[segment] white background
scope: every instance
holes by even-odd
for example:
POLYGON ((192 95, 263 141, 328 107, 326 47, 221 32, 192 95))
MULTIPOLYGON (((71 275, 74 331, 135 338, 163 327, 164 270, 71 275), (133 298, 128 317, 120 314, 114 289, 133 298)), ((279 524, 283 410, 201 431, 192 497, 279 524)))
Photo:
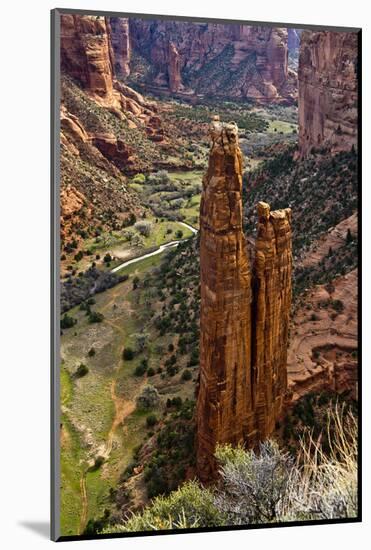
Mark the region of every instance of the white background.
POLYGON ((5 0, 1 8, 0 50, 1 54, 0 75, 1 112, 0 127, 1 150, 0 177, 0 253, 2 261, 0 295, 1 344, 0 349, 1 462, 0 477, 0 545, 6 549, 38 549, 53 545, 48 539, 49 501, 49 330, 49 82, 50 39, 49 10, 55 7, 79 8, 252 20, 363 27, 364 167, 363 183, 364 237, 364 331, 363 392, 364 422, 363 438, 364 488, 364 524, 273 529, 228 533, 199 534, 144 538, 75 542, 67 544, 84 548, 116 548, 166 550, 176 545, 178 549, 206 547, 255 548, 345 549, 369 547, 371 535, 370 524, 370 409, 371 395, 369 354, 370 346, 369 313, 371 309, 369 280, 371 276, 368 243, 370 239, 370 215, 367 210, 370 203, 369 159, 370 153, 370 51, 369 20, 366 1, 305 0, 293 2, 281 0, 215 2, 211 0, 187 0, 183 2, 130 0, 126 2, 95 0, 61 2, 5 0))

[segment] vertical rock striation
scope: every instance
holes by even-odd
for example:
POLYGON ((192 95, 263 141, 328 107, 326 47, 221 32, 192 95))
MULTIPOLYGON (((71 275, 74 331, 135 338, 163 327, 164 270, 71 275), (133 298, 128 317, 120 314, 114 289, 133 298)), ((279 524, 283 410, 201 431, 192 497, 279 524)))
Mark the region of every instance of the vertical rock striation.
POLYGON ((89 92, 101 96, 111 95, 113 88, 113 53, 106 19, 102 17, 73 15, 61 15, 61 67, 62 71, 72 76, 89 92))
POLYGON ((357 143, 357 56, 358 52, 357 33, 353 32, 313 31, 303 31, 301 38, 298 75, 299 87, 298 105, 299 109, 299 152, 302 157, 310 154, 313 148, 326 147, 335 153, 344 150, 348 150, 357 143))
POLYGON ((118 78, 126 78, 130 73, 130 64, 131 52, 130 43, 129 20, 128 18, 122 18, 112 17, 109 19, 110 27, 110 35, 114 56, 114 65, 115 73, 118 78))
POLYGON ((252 381, 253 389, 253 405, 259 439, 265 439, 273 432, 276 420, 282 412, 284 397, 287 386, 287 355, 289 324, 291 304, 291 275, 292 267, 291 210, 287 209, 270 212, 270 206, 261 201, 258 205, 258 223, 253 276, 254 297, 253 305, 252 365, 253 377, 252 381))
POLYGON ((271 434, 282 411, 287 384, 286 372, 289 317, 291 301, 291 210, 287 209, 271 212, 267 203, 258 203, 259 221, 253 275, 251 271, 242 224, 242 160, 238 142, 238 130, 235 124, 225 124, 215 121, 210 130, 212 141, 208 169, 204 178, 200 214, 200 267, 201 271, 200 372, 197 406, 197 468, 200 479, 206 482, 211 480, 216 472, 214 453, 217 444, 231 443, 235 445, 243 443, 251 447, 271 434))
POLYGON ((214 121, 211 131, 212 142, 208 169, 204 178, 200 212, 201 315, 200 368, 200 379, 197 416, 198 421, 197 464, 200 478, 206 480, 214 476, 215 466, 212 457, 216 444, 230 442, 236 444, 249 436, 249 412, 248 407, 251 402, 250 367, 251 304, 251 276, 244 234, 242 228, 242 160, 238 142, 238 130, 235 124, 225 125, 214 121))
POLYGON ((181 86, 180 62, 179 54, 177 48, 171 41, 169 44, 169 63, 168 72, 169 84, 169 88, 172 93, 180 91, 181 86))

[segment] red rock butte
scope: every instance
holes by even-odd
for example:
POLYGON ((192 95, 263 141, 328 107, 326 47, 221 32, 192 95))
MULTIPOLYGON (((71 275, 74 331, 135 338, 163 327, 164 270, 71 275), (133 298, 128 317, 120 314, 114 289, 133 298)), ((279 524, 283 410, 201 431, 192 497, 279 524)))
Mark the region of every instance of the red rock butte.
POLYGON ((211 124, 210 133, 212 142, 207 173, 204 177, 200 211, 201 328, 200 345, 200 379, 197 404, 197 471, 201 480, 207 482, 215 476, 216 466, 214 455, 217 444, 230 443, 234 445, 242 443, 251 448, 270 435, 274 429, 276 421, 282 412, 287 385, 287 374, 286 370, 289 317, 291 301, 291 209, 270 212, 268 203, 258 203, 258 227, 253 268, 251 269, 246 240, 243 231, 242 200, 242 157, 238 141, 238 127, 233 123, 225 124, 216 120, 211 124))

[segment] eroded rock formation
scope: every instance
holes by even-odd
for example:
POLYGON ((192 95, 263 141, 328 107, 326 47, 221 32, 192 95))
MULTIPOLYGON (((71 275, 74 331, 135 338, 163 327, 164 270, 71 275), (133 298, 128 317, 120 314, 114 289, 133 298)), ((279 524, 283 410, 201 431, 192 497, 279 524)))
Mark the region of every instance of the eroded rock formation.
POLYGON ((112 17, 109 19, 110 25, 110 35, 114 57, 114 68, 116 77, 125 78, 130 74, 130 62, 131 54, 129 28, 129 19, 125 18, 116 18, 112 17))
POLYGON ((253 379, 252 377, 254 411, 256 416, 256 425, 260 439, 265 439, 273 432, 276 420, 282 412, 285 391, 287 386, 287 353, 291 303, 292 242, 291 235, 291 209, 279 210, 271 212, 268 204, 261 201, 258 205, 258 224, 255 248, 254 274, 253 281, 254 290, 253 313, 252 361, 253 379))
POLYGON ((298 76, 299 84, 299 151, 301 156, 307 156, 313 149, 326 147, 333 152, 348 150, 357 143, 357 56, 358 52, 357 39, 357 32, 345 32, 323 31, 319 32, 303 31, 301 39, 298 76))
POLYGON ((267 204, 259 203, 259 222, 253 278, 242 223, 242 160, 238 142, 238 131, 235 124, 224 124, 214 120, 210 131, 212 141, 208 169, 204 178, 200 212, 200 266, 201 270, 200 373, 197 408, 197 469, 200 480, 209 481, 214 476, 216 466, 213 454, 218 443, 244 443, 251 447, 271 433, 282 410, 287 383, 286 365, 289 317, 291 298, 291 213, 289 209, 271 212, 267 204))
POLYGON ((130 21, 130 32, 133 46, 150 64, 152 69, 147 78, 147 84, 162 89, 188 94, 193 93, 238 98, 251 98, 262 102, 273 101, 293 102, 296 97, 296 76, 288 68, 287 28, 256 27, 245 25, 205 23, 190 23, 178 21, 144 20, 133 18, 130 21), (172 72, 173 68, 171 58, 174 48, 177 53, 177 62, 180 68, 176 70, 176 79, 181 85, 178 89, 174 89, 172 72), (172 45, 169 53, 169 41, 172 45))
POLYGON ((211 135, 212 141, 208 170, 204 178, 200 212, 201 239, 200 244, 201 290, 200 381, 197 418, 198 424, 197 457, 198 471, 201 478, 209 480, 215 467, 211 459, 217 443, 236 443, 247 439, 252 428, 251 419, 251 374, 250 370, 251 306, 251 276, 244 234, 242 228, 242 160, 238 142, 238 131, 235 125, 224 126, 216 122, 213 126, 211 135))
POLYGON ((95 94, 103 96, 109 95, 112 91, 113 85, 113 55, 111 43, 108 33, 106 19, 103 17, 71 15, 61 15, 61 36, 60 40, 61 54, 61 69, 78 81, 87 90, 95 94))

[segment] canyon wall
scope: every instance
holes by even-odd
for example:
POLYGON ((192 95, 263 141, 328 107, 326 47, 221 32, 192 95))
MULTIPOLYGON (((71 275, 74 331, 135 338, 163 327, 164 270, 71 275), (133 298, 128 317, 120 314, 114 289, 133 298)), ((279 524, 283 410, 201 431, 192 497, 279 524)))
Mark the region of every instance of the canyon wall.
POLYGON ((143 20, 132 18, 130 22, 130 31, 133 48, 152 65, 147 80, 148 85, 159 90, 167 90, 191 94, 205 94, 233 98, 249 98, 264 102, 271 101, 294 102, 296 95, 296 76, 288 68, 288 31, 283 28, 255 27, 245 25, 204 23, 190 23, 178 21, 143 20), (179 69, 176 69, 177 87, 173 87, 174 70, 171 58, 175 47, 179 69))
POLYGON ((358 51, 357 36, 356 32, 344 32, 324 31, 316 32, 307 30, 302 32, 301 37, 298 78, 299 82, 299 95, 298 99, 299 113, 299 152, 301 156, 307 156, 313 149, 326 147, 332 152, 347 150, 357 145, 357 55, 358 51))
POLYGON ((110 37, 113 50, 114 70, 117 77, 126 78, 130 73, 130 65, 131 51, 129 31, 129 19, 125 18, 119 18, 111 17, 109 19, 110 37))
POLYGON ((242 223, 242 160, 238 142, 238 130, 236 124, 225 124, 215 121, 211 127, 211 148, 207 173, 204 178, 200 212, 201 315, 200 322, 200 376, 197 405, 197 472, 202 481, 209 481, 216 474, 216 464, 213 454, 218 443, 244 443, 251 448, 271 434, 282 411, 287 384, 286 370, 289 320, 291 297, 291 213, 289 209, 271 212, 266 203, 258 204, 259 220, 253 276, 251 270, 242 223))
POLYGON ((61 35, 60 39, 61 57, 61 69, 79 82, 83 88, 92 93, 103 96, 112 93, 113 87, 113 53, 105 17, 70 15, 61 15, 61 35))

